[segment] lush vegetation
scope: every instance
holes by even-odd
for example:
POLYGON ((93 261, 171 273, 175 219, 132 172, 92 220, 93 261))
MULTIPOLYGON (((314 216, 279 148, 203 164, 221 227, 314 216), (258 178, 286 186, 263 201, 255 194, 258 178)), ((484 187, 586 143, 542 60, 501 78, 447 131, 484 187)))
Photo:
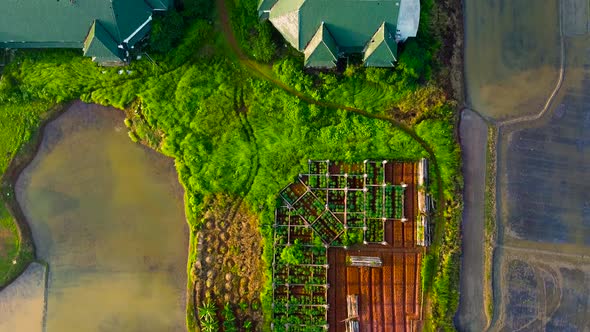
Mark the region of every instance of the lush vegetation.
MULTIPOLYGON (((22 145, 30 140, 39 123, 41 114, 47 109, 49 104, 45 102, 36 102, 26 103, 22 102, 23 97, 19 92, 15 92, 15 85, 9 76, 3 76, 0 80, 0 174, 4 174, 10 162, 22 145)), ((2 183, 0 194, 0 287, 12 280, 24 270, 33 257, 32 247, 21 241, 17 227, 14 221, 5 206, 1 203, 13 199, 14 191, 7 183, 2 183)))
MULTIPOLYGON (((454 121, 454 105, 430 77, 437 69, 436 53, 439 43, 432 36, 428 15, 432 0, 424 0, 420 37, 401 48, 399 65, 393 70, 366 68, 351 63, 343 73, 308 73, 303 70, 301 55, 284 48, 268 23, 257 20, 254 0, 239 0, 232 5, 231 18, 238 42, 247 55, 259 61, 254 67, 273 80, 265 80, 250 67, 230 56, 231 48, 210 17, 207 1, 186 1, 181 13, 162 17, 155 24, 150 56, 134 62, 122 71, 118 68, 103 68, 80 56, 79 52, 52 50, 19 52, 16 59, 6 68, 0 84, 0 172, 23 143, 28 140, 40 121, 43 110, 54 104, 78 98, 123 109, 134 106, 127 125, 132 139, 146 143, 175 159, 180 181, 186 189, 187 215, 191 231, 191 252, 188 264, 192 266, 196 247, 194 235, 200 226, 206 196, 222 193, 241 198, 260 216, 261 231, 266 240, 264 257, 269 263, 272 253, 270 238, 277 193, 307 166, 307 158, 352 161, 368 159, 394 159, 411 160, 432 156, 412 135, 422 138, 434 152, 438 162, 433 171, 443 182, 433 184, 432 191, 442 190, 448 208, 446 229, 442 217, 436 221, 444 232, 444 238, 431 254, 437 262, 433 272, 433 302, 435 327, 449 327, 456 304, 456 285, 458 253, 458 218, 460 207, 455 195, 460 183, 458 148, 453 135, 454 121), (378 117, 400 120, 413 128, 410 132, 378 117), (280 83, 306 96, 303 100, 276 84, 280 83), (365 110, 368 114, 345 110, 337 105, 365 110), (182 35, 167 34, 171 29, 176 31, 182 26, 182 35)), ((188 309, 188 325, 193 327, 207 317, 193 317, 193 309, 188 309)), ((261 303, 269 319, 270 303, 267 295, 261 303)))

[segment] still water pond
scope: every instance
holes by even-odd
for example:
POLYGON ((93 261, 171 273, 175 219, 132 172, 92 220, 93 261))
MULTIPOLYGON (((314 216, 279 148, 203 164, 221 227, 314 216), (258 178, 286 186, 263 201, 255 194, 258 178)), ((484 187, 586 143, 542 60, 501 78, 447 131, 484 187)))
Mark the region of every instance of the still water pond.
POLYGON ((187 227, 184 219, 182 194, 173 165, 173 161, 130 141, 123 120, 122 112, 113 109, 80 103, 74 104, 67 112, 47 126, 41 147, 36 157, 19 178, 17 184, 17 196, 30 223, 39 258, 49 262, 49 270, 45 324, 46 332, 91 331, 176 331, 185 329, 184 319, 187 246, 187 227))

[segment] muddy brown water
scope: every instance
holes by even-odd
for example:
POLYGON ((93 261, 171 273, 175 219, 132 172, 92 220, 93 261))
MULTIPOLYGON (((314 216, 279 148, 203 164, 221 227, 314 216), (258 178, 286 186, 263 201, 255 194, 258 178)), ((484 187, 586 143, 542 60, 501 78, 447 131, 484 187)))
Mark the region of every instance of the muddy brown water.
POLYGON ((122 112, 114 109, 81 103, 76 103, 65 113, 47 126, 39 152, 17 181, 17 197, 31 226, 38 257, 49 264, 45 326, 45 331, 185 331, 185 300, 187 245, 188 239, 181 189, 178 183, 172 160, 132 142, 127 135, 122 112))

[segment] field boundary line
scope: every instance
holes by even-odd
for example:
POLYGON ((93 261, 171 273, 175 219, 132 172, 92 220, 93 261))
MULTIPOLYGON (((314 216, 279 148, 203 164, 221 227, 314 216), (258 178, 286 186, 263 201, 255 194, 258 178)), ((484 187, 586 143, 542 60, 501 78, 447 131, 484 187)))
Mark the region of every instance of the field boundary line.
POLYGON ((590 254, 580 253, 581 254, 567 253, 563 253, 549 250, 545 249, 534 249, 523 247, 508 245, 498 245, 495 247, 507 250, 539 254, 554 256, 573 258, 579 259, 590 260, 590 254))

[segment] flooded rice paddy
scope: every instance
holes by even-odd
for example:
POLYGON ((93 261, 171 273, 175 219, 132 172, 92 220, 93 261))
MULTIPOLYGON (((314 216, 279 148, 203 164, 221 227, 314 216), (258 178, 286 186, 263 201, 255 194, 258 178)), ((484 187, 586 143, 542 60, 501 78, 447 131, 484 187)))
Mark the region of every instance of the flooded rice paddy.
POLYGON ((46 270, 44 266, 38 263, 34 262, 13 282, 0 292, 0 331, 20 331, 29 332, 42 331, 45 302, 45 275, 46 270))
POLYGON ((537 121, 522 124, 505 130, 500 139, 499 160, 499 171, 500 219, 501 224, 500 247, 495 263, 497 272, 495 278, 497 285, 495 294, 499 305, 494 329, 508 331, 519 329, 579 331, 590 329, 589 306, 590 281, 590 179, 590 34, 571 34, 565 36, 566 50, 565 80, 549 112, 537 121))
POLYGON ((49 264, 45 322, 45 331, 185 331, 185 300, 187 244, 188 240, 181 189, 171 160, 132 142, 127 136, 122 111, 76 102, 66 113, 47 125, 42 144, 37 156, 18 179, 16 191, 20 203, 31 226, 38 257, 49 264))
POLYGON ((465 0, 465 73, 468 107, 489 118, 498 120, 536 113, 542 106, 553 88, 558 77, 560 55, 559 24, 558 16, 559 8, 559 0, 546 0, 541 3, 537 0, 465 0))
MULTIPOLYGON (((504 1, 479 0, 466 2, 466 81, 470 106, 500 127, 497 150, 497 216, 498 236, 493 265, 494 311, 489 331, 583 331, 590 330, 590 254, 590 90, 590 65, 589 2, 584 0, 565 0, 537 2, 528 0, 504 1), (520 119, 501 125, 498 121, 520 119), (559 85, 559 73, 563 73, 563 79, 559 85)), ((470 331, 469 327, 459 326, 460 330, 470 331)))

